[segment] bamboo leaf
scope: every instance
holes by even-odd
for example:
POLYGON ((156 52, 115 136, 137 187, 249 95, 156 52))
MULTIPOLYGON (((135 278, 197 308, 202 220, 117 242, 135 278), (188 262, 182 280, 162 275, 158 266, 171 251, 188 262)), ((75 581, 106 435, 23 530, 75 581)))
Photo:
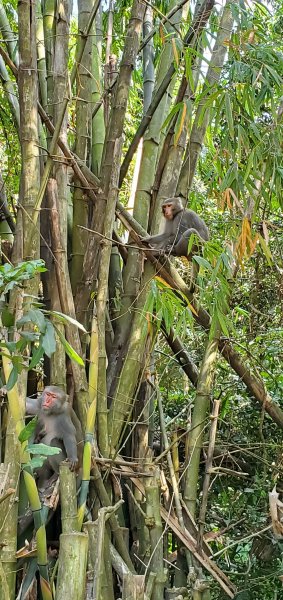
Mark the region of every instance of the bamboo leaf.
POLYGON ((34 348, 31 360, 29 364, 29 370, 33 369, 40 361, 44 354, 44 348, 41 343, 39 346, 34 348))
POLYGON ((174 146, 176 147, 178 143, 178 141, 183 130, 187 112, 187 108, 186 103, 183 103, 182 110, 179 114, 178 117, 174 138, 174 146))
POLYGON ((15 385, 17 381, 18 375, 18 370, 15 364, 14 364, 9 376, 6 386, 7 391, 10 391, 15 385))
POLYGON ((254 147, 251 151, 251 152, 248 159, 246 170, 244 177, 244 183, 245 183, 250 173, 251 169, 253 165, 254 157, 254 152, 255 154, 254 147))
POLYGON ((50 456, 59 454, 62 451, 61 448, 45 445, 47 444, 40 443, 38 444, 32 444, 28 445, 26 450, 30 453, 36 455, 50 456))
POLYGON ((229 337, 229 333, 226 320, 225 317, 221 312, 218 307, 216 310, 218 320, 222 331, 226 337, 229 337))
POLYGON ((210 263, 204 258, 200 256, 196 255, 195 254, 193 258, 195 262, 206 269, 211 272, 213 271, 213 269, 210 263))
POLYGON ((56 331, 64 347, 66 354, 79 365, 84 366, 84 362, 83 360, 72 347, 68 342, 60 330, 55 326, 53 327, 56 331))
POLYGON ((32 457, 29 463, 31 467, 33 470, 38 468, 42 467, 45 461, 46 461, 46 457, 41 455, 36 456, 32 457))
POLYGON ((87 334, 86 330, 83 325, 74 318, 68 315, 66 315, 58 311, 51 311, 48 313, 55 317, 60 322, 64 323, 69 323, 75 326, 83 332, 87 334))
POLYGON ((13 314, 9 311, 7 307, 4 307, 4 308, 1 314, 2 324, 6 327, 8 328, 13 326, 15 321, 15 318, 13 314))
POLYGON ((260 234, 258 234, 258 238, 263 252, 266 258, 269 265, 270 266, 272 266, 272 256, 271 252, 264 239, 260 234))
POLYGON ((56 348, 56 341, 55 337, 54 328, 52 324, 48 321, 47 322, 46 331, 43 337, 42 338, 42 346, 46 355, 50 358, 53 353, 55 352, 56 348))
POLYGON ((31 436, 35 429, 37 422, 38 419, 36 415, 24 428, 23 428, 18 437, 19 441, 22 443, 28 440, 31 436))
POLYGON ((172 38, 172 44, 174 59, 175 62, 177 67, 178 67, 179 63, 179 57, 178 50, 177 50, 175 38, 172 38))
POLYGON ((232 139, 234 139, 234 126, 232 110, 230 98, 228 91, 225 94, 225 102, 226 114, 228 125, 229 132, 232 139))
POLYGON ((187 52, 185 54, 185 62, 186 76, 188 80, 191 91, 194 92, 195 87, 194 82, 192 66, 192 58, 191 53, 187 52))
POLYGON ((162 129, 165 129, 168 125, 172 119, 173 116, 181 110, 183 106, 183 102, 179 102, 181 103, 176 104, 169 113, 167 117, 164 121, 162 125, 162 129))

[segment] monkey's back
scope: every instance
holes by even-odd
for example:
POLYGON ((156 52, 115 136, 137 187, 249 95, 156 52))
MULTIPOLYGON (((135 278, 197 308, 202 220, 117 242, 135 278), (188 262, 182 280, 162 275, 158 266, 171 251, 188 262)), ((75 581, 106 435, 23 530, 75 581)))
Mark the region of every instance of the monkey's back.
POLYGON ((180 213, 179 233, 182 234, 189 229, 196 229, 204 240, 207 241, 209 240, 209 232, 207 227, 205 223, 201 217, 194 211, 190 209, 186 209, 180 213))

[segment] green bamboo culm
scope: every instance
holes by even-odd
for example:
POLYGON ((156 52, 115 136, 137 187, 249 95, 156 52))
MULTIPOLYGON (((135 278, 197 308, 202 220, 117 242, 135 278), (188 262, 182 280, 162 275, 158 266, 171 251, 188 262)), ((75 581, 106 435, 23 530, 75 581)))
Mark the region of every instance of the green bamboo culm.
MULTIPOLYGON (((33 515, 36 533, 37 555, 37 561, 40 577, 40 585, 43 600, 53 600, 53 597, 49 581, 47 552, 46 535, 45 525, 42 520, 41 509, 41 503, 39 497, 38 492, 30 463, 30 456, 26 450, 27 442, 21 444, 20 456, 21 464, 28 497, 33 515)), ((17 384, 17 382, 11 390, 7 391, 9 408, 13 419, 15 423, 16 433, 18 436, 24 427, 24 416, 22 413, 20 405, 17 384)), ((6 383, 8 380, 12 369, 12 365, 7 348, 1 348, 2 360, 3 367, 6 383)))
POLYGON ((81 530, 84 516, 90 480, 91 460, 91 450, 94 439, 94 431, 97 408, 97 392, 98 370, 98 332, 96 311, 94 308, 91 331, 90 352, 89 386, 89 397, 90 405, 88 409, 86 421, 85 444, 84 443, 82 478, 81 487, 78 505, 78 524, 79 530, 81 530))
POLYGON ((88 410, 87 415, 87 421, 86 428, 84 449, 83 454, 83 461, 82 478, 80 494, 79 498, 78 515, 78 522, 79 530, 81 529, 83 522, 89 486, 90 479, 91 461, 91 452, 92 444, 94 440, 94 429, 96 409, 96 398, 91 404, 88 410))

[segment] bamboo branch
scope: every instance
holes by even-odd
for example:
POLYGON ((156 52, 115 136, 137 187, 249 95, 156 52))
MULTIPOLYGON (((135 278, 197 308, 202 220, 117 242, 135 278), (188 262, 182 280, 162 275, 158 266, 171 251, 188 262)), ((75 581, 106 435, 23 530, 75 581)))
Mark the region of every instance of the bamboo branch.
MULTIPOLYGON (((197 549, 197 541, 186 529, 185 531, 180 528, 176 518, 162 506, 160 508, 162 518, 168 527, 169 526, 182 543, 189 551, 193 553, 194 557, 214 578, 220 585, 230 598, 234 598, 236 590, 234 585, 221 569, 216 564, 213 560, 207 557, 204 552, 197 549)), ((143 496, 145 496, 145 492, 144 487, 140 480, 136 478, 133 472, 131 478, 133 483, 143 496)), ((130 473, 132 469, 128 468, 127 469, 130 473)))

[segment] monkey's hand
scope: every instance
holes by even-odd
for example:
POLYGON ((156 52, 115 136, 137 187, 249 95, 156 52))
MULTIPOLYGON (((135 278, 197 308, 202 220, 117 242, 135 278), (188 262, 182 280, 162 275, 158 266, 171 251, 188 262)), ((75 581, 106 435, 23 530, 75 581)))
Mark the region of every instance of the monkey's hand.
POLYGON ((144 245, 149 245, 150 241, 149 242, 150 238, 148 237, 141 237, 140 240, 144 245))
POLYGON ((69 465, 70 470, 73 472, 77 470, 78 466, 79 463, 78 458, 71 458, 73 459, 67 458, 66 461, 69 465))
POLYGON ((174 255, 173 248, 174 248, 172 244, 167 245, 164 249, 164 253, 167 255, 169 254, 174 255))

